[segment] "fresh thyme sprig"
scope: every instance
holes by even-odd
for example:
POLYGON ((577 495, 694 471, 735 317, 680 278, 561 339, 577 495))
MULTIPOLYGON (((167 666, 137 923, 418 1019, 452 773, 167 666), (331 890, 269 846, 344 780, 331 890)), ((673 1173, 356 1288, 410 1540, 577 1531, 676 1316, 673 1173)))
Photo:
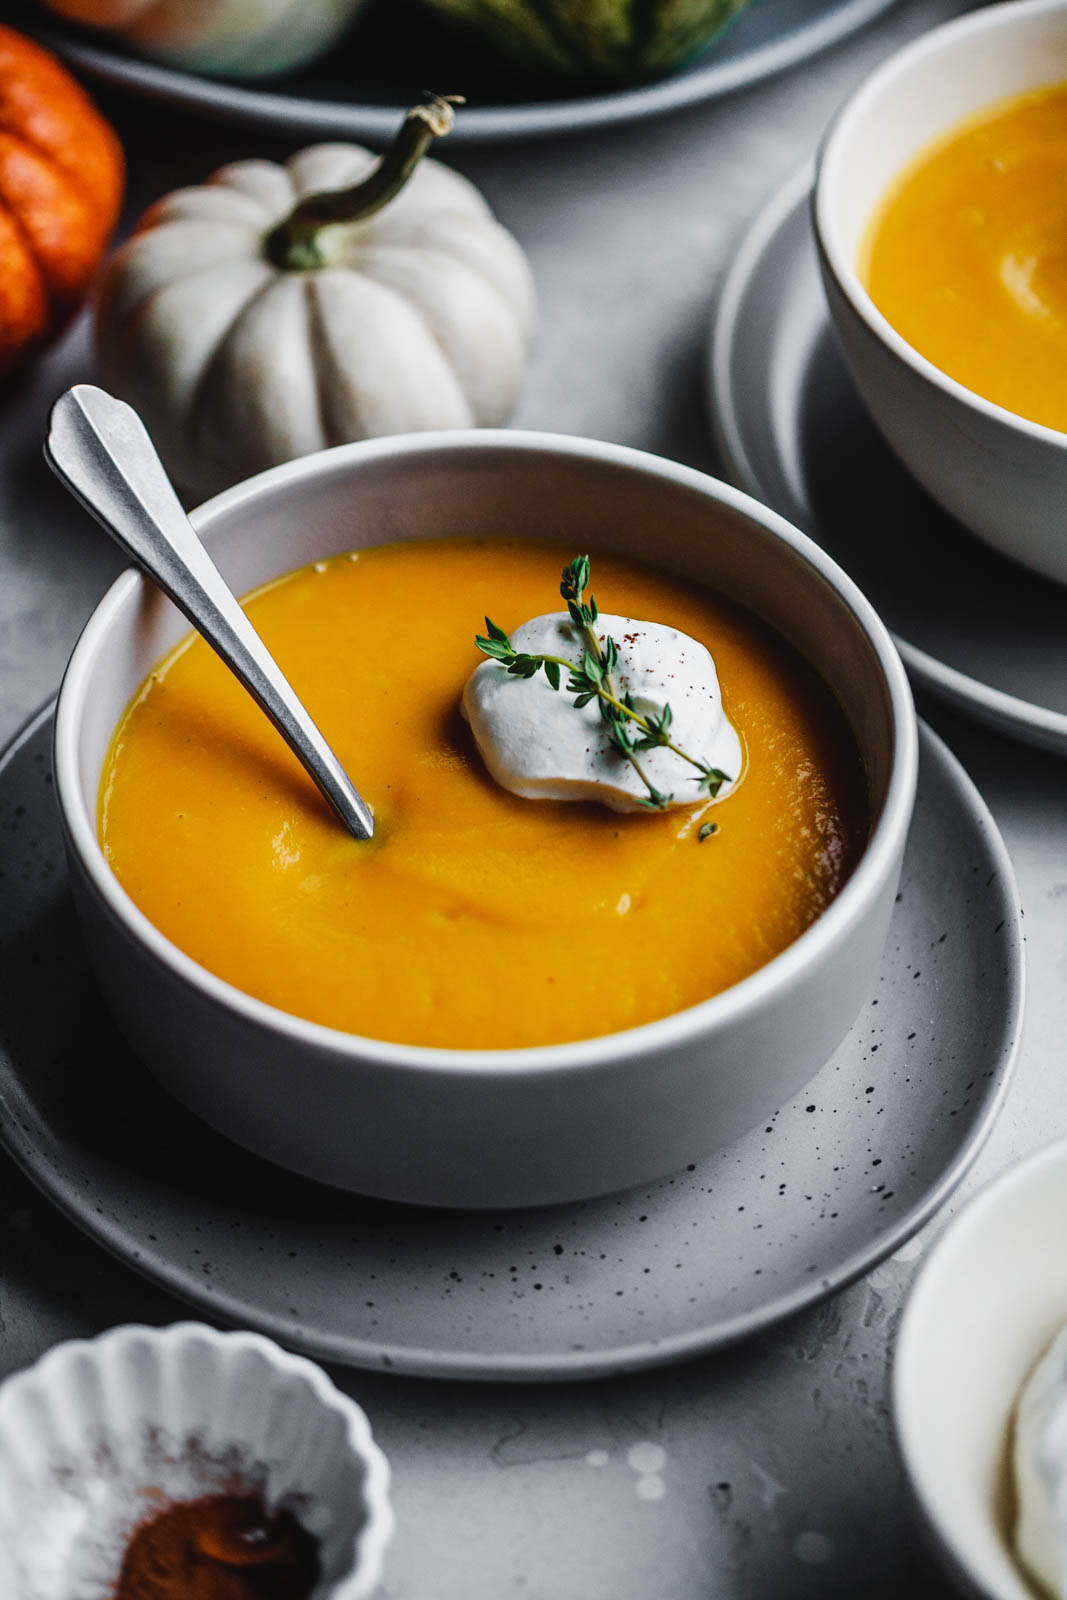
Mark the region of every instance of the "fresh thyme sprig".
POLYGON ((560 592, 584 646, 580 665, 557 655, 525 653, 514 649, 506 632, 486 617, 487 636, 476 635, 475 644, 483 653, 503 666, 509 674, 529 680, 543 669, 552 690, 560 690, 562 670, 567 670, 566 691, 574 695, 576 710, 596 700, 601 718, 607 724, 609 744, 631 764, 648 793, 638 802, 652 810, 665 810, 674 797, 659 790, 648 777, 638 757, 655 748, 666 748, 697 770, 698 793, 714 799, 730 777, 722 770, 694 758, 676 744, 671 737, 672 711, 667 703, 659 714, 638 712, 631 692, 622 692, 615 677, 619 656, 617 644, 611 637, 599 637, 595 628, 599 616, 595 595, 585 599, 591 572, 589 556, 579 556, 562 570, 560 592))

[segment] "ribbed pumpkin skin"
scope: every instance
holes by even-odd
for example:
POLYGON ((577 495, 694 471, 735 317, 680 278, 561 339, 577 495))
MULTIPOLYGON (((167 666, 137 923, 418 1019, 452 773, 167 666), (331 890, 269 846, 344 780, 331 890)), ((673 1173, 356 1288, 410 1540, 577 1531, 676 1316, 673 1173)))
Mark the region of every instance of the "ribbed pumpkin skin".
POLYGON ((499 426, 513 406, 536 314, 533 281, 519 245, 494 218, 475 185, 437 161, 423 159, 400 192, 371 216, 323 231, 321 265, 286 269, 269 259, 263 243, 303 198, 359 185, 379 164, 369 150, 335 142, 307 148, 281 165, 261 159, 231 163, 199 186, 180 189, 156 202, 103 270, 95 320, 100 370, 105 386, 138 409, 171 476, 197 501, 276 464, 351 440, 424 430, 499 426))
POLYGON ((50 54, 12 30, 0 24, 0 379, 7 377, 62 328, 82 301, 119 214, 124 178, 124 161, 118 139, 78 85, 50 54))
POLYGON ((583 84, 619 85, 665 75, 702 51, 749 0, 424 0, 425 4, 490 41, 528 73, 567 78, 583 84))

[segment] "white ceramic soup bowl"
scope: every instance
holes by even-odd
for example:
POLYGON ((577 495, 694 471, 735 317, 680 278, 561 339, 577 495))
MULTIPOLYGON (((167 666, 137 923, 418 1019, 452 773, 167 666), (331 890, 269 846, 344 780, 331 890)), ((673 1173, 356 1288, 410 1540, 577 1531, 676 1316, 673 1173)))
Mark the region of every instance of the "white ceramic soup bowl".
POLYGON ((883 63, 848 100, 829 130, 819 158, 814 200, 814 219, 825 291, 849 369, 873 419, 897 455, 934 498, 969 529, 1011 557, 1054 579, 1067 583, 1067 434, 1025 419, 977 395, 941 371, 900 336, 873 303, 857 274, 857 265, 867 228, 891 184, 924 149, 964 120, 1005 99, 1067 79, 1067 0, 1014 0, 974 11, 921 37, 883 63))
POLYGON ((994 1600, 1034 1600, 1040 1592, 1016 1561, 1011 1544, 1013 1508, 1009 1465, 1014 1411, 1020 1390, 1057 1331, 1067 1322, 1067 1263, 1063 1240, 1067 1201, 1067 1141, 1060 1141, 1003 1174, 965 1207, 936 1243, 911 1289, 894 1354, 893 1397, 896 1434, 912 1488, 942 1559, 966 1590, 994 1600))
POLYGON ((342 447, 274 469, 215 498, 194 517, 224 575, 239 594, 311 561, 362 546, 451 535, 565 540, 568 550, 608 549, 712 586, 756 612, 796 647, 835 691, 870 774, 871 836, 862 858, 835 901, 799 940, 747 980, 694 1008, 622 1033, 553 1047, 479 1051, 413 1047, 346 1034, 289 1015, 233 989, 178 950, 137 909, 108 868, 97 838, 97 792, 112 733, 136 689, 188 628, 172 605, 133 570, 120 577, 94 612, 75 650, 62 685, 55 725, 55 771, 75 899, 103 993, 137 1054, 178 1098, 220 1131, 279 1164, 340 1187, 407 1202, 474 1207, 542 1204, 610 1192, 666 1174, 735 1138, 793 1095, 831 1054, 874 987, 895 893, 916 782, 917 734, 911 695, 898 656, 881 621, 847 576, 807 538, 747 496, 689 469, 632 450, 553 435, 479 431, 398 437, 342 447))

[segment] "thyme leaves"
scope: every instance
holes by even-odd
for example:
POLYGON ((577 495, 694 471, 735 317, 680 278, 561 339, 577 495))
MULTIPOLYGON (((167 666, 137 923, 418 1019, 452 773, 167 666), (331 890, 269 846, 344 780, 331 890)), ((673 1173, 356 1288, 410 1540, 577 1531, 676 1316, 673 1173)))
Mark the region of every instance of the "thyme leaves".
MULTIPOLYGON (((652 781, 639 758, 654 749, 665 748, 695 769, 699 795, 715 799, 730 775, 690 755, 672 739, 673 714, 668 703, 658 712, 637 709, 632 693, 621 686, 618 679, 619 650, 615 639, 597 632, 599 613, 594 594, 586 595, 591 579, 591 559, 583 554, 564 567, 559 590, 582 647, 580 663, 557 655, 527 653, 515 649, 507 633, 486 616, 486 634, 475 636, 476 647, 512 675, 528 680, 543 670, 551 689, 572 694, 576 710, 596 702, 611 748, 631 765, 646 791, 639 803, 651 810, 664 810, 675 797, 660 790, 652 781)), ((717 832, 717 825, 707 824, 697 837, 708 838, 708 827, 717 832)))

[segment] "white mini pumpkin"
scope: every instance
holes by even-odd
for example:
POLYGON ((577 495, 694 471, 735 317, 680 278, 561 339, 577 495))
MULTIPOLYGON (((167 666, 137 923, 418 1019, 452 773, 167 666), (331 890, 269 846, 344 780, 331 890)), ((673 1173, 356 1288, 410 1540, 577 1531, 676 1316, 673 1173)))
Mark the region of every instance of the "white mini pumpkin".
POLYGON ((45 0, 52 9, 77 22, 114 31, 141 54, 191 71, 240 77, 251 77, 284 72, 307 62, 326 50, 366 0, 45 0))
POLYGON ((97 312, 97 342, 103 382, 139 410, 173 479, 199 499, 269 466, 342 442, 393 433, 501 423, 515 400, 534 320, 533 282, 524 255, 470 182, 438 162, 424 161, 412 170, 399 141, 382 163, 360 147, 332 144, 307 148, 283 165, 247 160, 222 168, 203 186, 176 191, 148 210, 137 232, 105 266, 97 312), (384 188, 396 194, 360 222, 314 221, 293 241, 283 225, 303 211, 346 210, 346 195, 384 188), (278 266, 278 253, 310 264, 278 266))

